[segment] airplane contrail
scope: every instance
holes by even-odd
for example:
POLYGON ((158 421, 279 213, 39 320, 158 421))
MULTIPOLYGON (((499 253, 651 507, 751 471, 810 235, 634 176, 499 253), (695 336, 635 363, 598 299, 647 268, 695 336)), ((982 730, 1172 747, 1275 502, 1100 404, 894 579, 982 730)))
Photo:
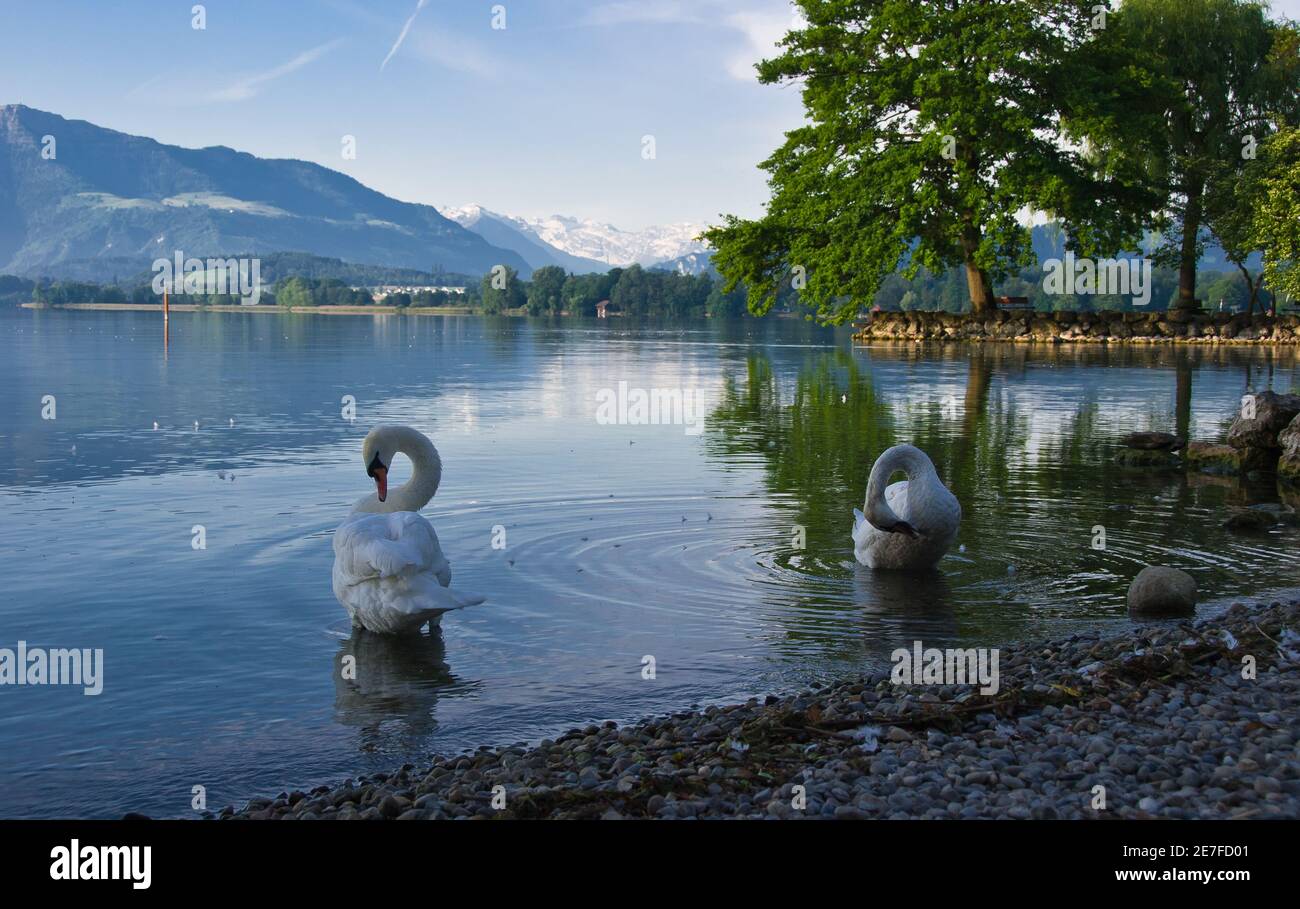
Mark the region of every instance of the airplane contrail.
POLYGON ((405 23, 394 44, 381 64, 380 70, 382 71, 397 52, 403 43, 408 33, 420 10, 427 4, 427 0, 418 0, 417 6, 415 10, 405 23))

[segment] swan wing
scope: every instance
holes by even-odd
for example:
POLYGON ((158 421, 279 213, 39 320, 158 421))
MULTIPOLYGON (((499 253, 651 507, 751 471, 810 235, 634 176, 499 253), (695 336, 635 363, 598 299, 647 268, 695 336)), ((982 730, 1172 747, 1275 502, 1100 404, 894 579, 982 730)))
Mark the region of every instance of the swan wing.
POLYGON ((414 512, 394 512, 383 514, 365 514, 352 517, 335 531, 333 546, 337 561, 342 563, 343 573, 357 581, 407 575, 420 571, 448 570, 432 525, 414 512))
POLYGON ((891 510, 901 518, 910 522, 914 516, 910 512, 908 505, 908 494, 910 481, 905 480, 889 485, 885 491, 885 500, 891 510))
POLYGON ((414 629, 444 612, 480 603, 486 598, 450 588, 450 569, 431 523, 413 511, 354 515, 336 530, 334 538, 335 561, 333 575, 334 592, 356 623, 373 631, 394 632, 414 629))

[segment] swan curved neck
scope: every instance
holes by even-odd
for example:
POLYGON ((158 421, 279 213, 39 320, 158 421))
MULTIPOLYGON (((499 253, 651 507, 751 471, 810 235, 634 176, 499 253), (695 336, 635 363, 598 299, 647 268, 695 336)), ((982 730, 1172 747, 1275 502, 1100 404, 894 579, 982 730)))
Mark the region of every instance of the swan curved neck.
POLYGON ((890 507, 884 496, 891 476, 900 470, 907 475, 909 484, 932 477, 938 477, 933 464, 925 453, 911 445, 901 444, 888 449, 876 461, 869 475, 863 511, 868 521, 879 529, 888 529, 902 520, 890 507))
POLYGON ((390 491, 382 507, 386 511, 419 511, 433 498, 440 484, 442 469, 439 453, 431 441, 420 432, 404 427, 397 427, 393 431, 396 452, 407 455, 412 464, 412 475, 406 483, 390 491))

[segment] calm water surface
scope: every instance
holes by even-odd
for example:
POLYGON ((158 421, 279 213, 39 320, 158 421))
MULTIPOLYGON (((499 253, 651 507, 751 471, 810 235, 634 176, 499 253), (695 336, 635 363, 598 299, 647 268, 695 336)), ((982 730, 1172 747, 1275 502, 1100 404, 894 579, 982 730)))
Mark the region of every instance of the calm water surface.
POLYGON ((734 700, 884 666, 895 646, 995 645, 1090 625, 1122 626, 1126 583, 1147 562, 1181 565, 1196 575, 1205 599, 1300 585, 1295 530, 1245 538, 1219 528, 1227 504, 1279 500, 1276 485, 1112 467, 1117 437, 1132 429, 1189 429, 1193 437, 1215 438, 1245 390, 1294 390, 1300 378, 1293 350, 913 349, 851 349, 847 335, 785 320, 642 327, 621 321, 175 314, 167 353, 156 313, 0 311, 0 644, 104 649, 104 694, 87 698, 79 688, 0 686, 0 816, 188 815, 193 785, 205 785, 210 808, 478 746, 537 740, 575 726, 734 700), (447 617, 442 631, 403 642, 352 634, 330 588, 331 531, 370 485, 359 455, 364 432, 379 421, 409 423, 433 437, 447 465, 442 490, 425 513, 436 527, 460 588, 488 595, 488 603, 447 617), (849 529, 875 455, 899 440, 924 447, 965 508, 961 544, 931 577, 877 576, 853 563, 849 529), (708 398, 705 427, 599 425, 596 394, 625 380, 630 387, 699 389, 708 398), (339 679, 344 655, 357 657, 357 681, 339 679), (41 396, 56 396, 57 420, 41 420, 41 396), (356 423, 341 418, 342 396, 356 397, 356 423), (642 656, 656 657, 657 679, 641 679, 642 656), (193 526, 206 528, 206 550, 191 548, 193 526), (1106 528, 1107 549, 1092 549, 1095 526, 1106 528), (506 548, 492 548, 494 526, 506 528, 506 548))

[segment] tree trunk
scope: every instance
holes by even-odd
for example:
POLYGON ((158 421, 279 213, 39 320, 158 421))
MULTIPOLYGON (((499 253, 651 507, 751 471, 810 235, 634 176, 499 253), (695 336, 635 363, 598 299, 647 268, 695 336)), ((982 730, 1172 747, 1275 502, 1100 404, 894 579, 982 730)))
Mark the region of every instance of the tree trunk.
POLYGON ((1197 257, 1197 241, 1202 219, 1202 201, 1204 185, 1198 178, 1188 177, 1187 204, 1183 221, 1183 234, 1180 252, 1179 285, 1177 307, 1182 308, 1194 308, 1196 304, 1195 297, 1197 257))
POLYGON ((1252 281, 1249 271, 1243 263, 1235 263, 1243 275, 1249 294, 1247 313, 1248 317, 1252 317, 1254 312, 1257 299, 1258 287, 1258 282, 1252 281))
POLYGON ((977 315, 982 315, 995 311, 997 307, 993 297, 991 286, 987 273, 972 262, 968 260, 965 264, 966 275, 972 308, 972 312, 977 315))
POLYGON ((980 240, 979 229, 969 222, 963 227, 962 238, 962 246, 964 257, 964 265, 973 315, 982 315, 995 311, 996 307, 989 278, 986 272, 975 263, 974 258, 979 246, 980 240))

